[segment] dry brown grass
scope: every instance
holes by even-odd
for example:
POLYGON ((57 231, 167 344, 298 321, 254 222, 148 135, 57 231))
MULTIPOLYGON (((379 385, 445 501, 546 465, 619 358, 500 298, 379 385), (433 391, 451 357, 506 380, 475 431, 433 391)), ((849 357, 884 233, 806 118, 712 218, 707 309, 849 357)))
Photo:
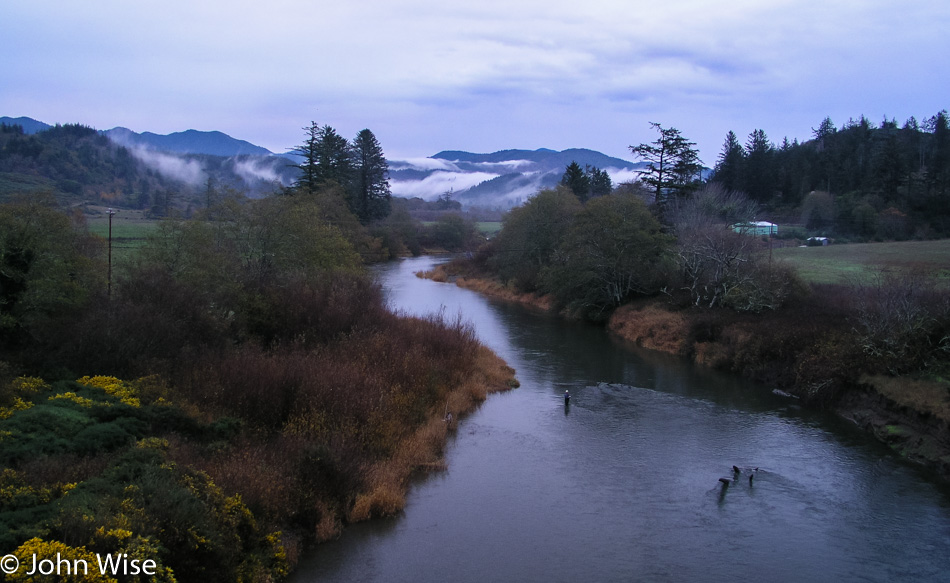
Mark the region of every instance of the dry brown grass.
POLYGON ((404 509, 409 480, 413 473, 444 470, 446 466, 442 456, 448 432, 455 429, 459 418, 473 411, 490 393, 510 389, 518 385, 512 368, 485 346, 479 345, 476 350, 474 373, 447 393, 444 402, 432 407, 428 420, 397 445, 392 456, 375 464, 369 471, 368 489, 357 496, 346 517, 349 522, 357 522, 376 517, 390 516, 404 509))
POLYGON ((449 279, 449 275, 444 265, 440 265, 428 270, 415 272, 416 277, 423 279, 429 279, 433 281, 443 283, 448 282, 449 279))
POLYGON ((720 343, 714 342, 696 342, 693 344, 694 360, 697 364, 714 368, 721 368, 729 362, 730 355, 728 349, 720 343))
POLYGON ((541 295, 533 293, 524 293, 491 278, 467 277, 450 271, 451 264, 442 264, 430 270, 415 272, 417 277, 442 283, 453 282, 458 286, 467 289, 495 298, 515 302, 545 311, 553 310, 556 304, 554 296, 549 294, 541 295))
POLYGON ((463 277, 459 276, 455 281, 456 285, 495 298, 516 302, 545 311, 549 311, 555 308, 555 297, 549 294, 544 295, 520 292, 495 280, 479 278, 463 277))
POLYGON ((628 304, 617 309, 611 316, 608 322, 608 329, 616 334, 645 348, 676 354, 682 352, 688 329, 687 319, 680 313, 670 311, 654 304, 628 304))
POLYGON ((861 382, 872 387, 880 394, 886 397, 898 405, 923 413, 929 413, 938 418, 950 422, 950 386, 946 383, 921 379, 913 379, 906 377, 892 377, 880 375, 870 376, 866 375, 860 378, 861 382))

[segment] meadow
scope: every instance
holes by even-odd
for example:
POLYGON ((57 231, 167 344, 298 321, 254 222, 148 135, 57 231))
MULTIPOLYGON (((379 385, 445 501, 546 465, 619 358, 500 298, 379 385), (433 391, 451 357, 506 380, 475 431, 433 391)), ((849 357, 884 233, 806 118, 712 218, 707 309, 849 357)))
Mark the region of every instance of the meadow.
POLYGON ((935 240, 931 241, 913 241, 832 245, 821 247, 789 247, 773 250, 774 258, 794 267, 802 279, 810 283, 823 284, 866 282, 878 274, 901 272, 905 273, 922 272, 932 274, 945 281, 950 280, 950 240, 935 240))
MULTIPOLYGON (((147 218, 144 211, 122 209, 112 216, 112 235, 114 243, 118 240, 124 245, 140 246, 144 242, 148 235, 156 229, 161 220, 147 218)), ((109 237, 109 221, 108 208, 99 206, 89 206, 85 208, 87 225, 90 233, 105 238, 109 237)))
POLYGON ((499 221, 481 221, 476 224, 478 230, 484 235, 488 237, 492 237, 500 231, 502 227, 502 223, 499 221))

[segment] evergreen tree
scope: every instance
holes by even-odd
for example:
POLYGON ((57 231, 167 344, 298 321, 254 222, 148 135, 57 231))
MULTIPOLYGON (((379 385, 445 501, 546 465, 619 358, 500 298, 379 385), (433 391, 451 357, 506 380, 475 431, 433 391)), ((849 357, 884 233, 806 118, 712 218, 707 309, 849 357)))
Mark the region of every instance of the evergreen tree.
POLYGON ((591 197, 597 197, 606 195, 611 193, 613 189, 612 181, 609 175, 605 170, 601 170, 595 167, 590 167, 588 172, 590 181, 590 193, 591 197))
POLYGON ((734 131, 729 131, 724 142, 723 147, 716 164, 714 171, 713 181, 721 183, 727 191, 739 190, 742 176, 745 152, 734 131))
POLYGON ((572 161, 566 168, 564 173, 561 179, 560 184, 568 187, 581 202, 585 202, 590 197, 591 183, 590 178, 588 174, 576 161, 572 161))
POLYGON ((351 150, 349 142, 337 133, 335 129, 326 124, 318 131, 317 154, 316 164, 317 168, 317 178, 319 183, 324 184, 335 183, 344 187, 351 181, 353 167, 351 150))
POLYGON ((684 138, 676 128, 663 128, 659 123, 651 122, 651 126, 661 134, 654 142, 629 147, 633 154, 648 162, 647 169, 640 172, 642 181, 653 188, 656 203, 663 203, 674 197, 687 194, 696 188, 699 183, 698 177, 702 167, 693 143, 684 138))
POLYGON ((836 128, 830 117, 825 117, 817 129, 813 127, 813 135, 815 139, 821 143, 828 138, 836 133, 836 128))
POLYGON ((316 122, 311 122, 310 126, 302 129, 306 134, 305 141, 300 145, 292 149, 291 153, 302 157, 303 161, 299 164, 294 164, 291 166, 300 170, 300 176, 294 183, 294 187, 297 191, 309 195, 315 195, 318 184, 318 159, 320 128, 316 122))
POLYGON ((751 133, 746 144, 745 157, 745 163, 746 169, 743 190, 754 200, 758 202, 765 202, 771 195, 775 188, 774 154, 774 147, 763 130, 757 129, 751 133))
POLYGON ((933 195, 945 195, 950 187, 950 117, 946 110, 941 110, 927 122, 927 128, 931 134, 931 146, 930 159, 927 170, 927 182, 929 193, 933 195))
POLYGON ((309 127, 303 128, 306 134, 305 141, 299 146, 290 151, 304 159, 301 163, 292 165, 302 171, 294 186, 297 191, 309 195, 314 195, 319 189, 332 183, 345 187, 350 180, 352 168, 350 147, 348 141, 342 137, 329 125, 320 126, 313 121, 309 127))
POLYGON ((380 144, 373 133, 368 129, 362 129, 352 143, 354 181, 352 185, 351 208, 363 224, 387 217, 390 211, 391 193, 388 178, 388 164, 380 144))

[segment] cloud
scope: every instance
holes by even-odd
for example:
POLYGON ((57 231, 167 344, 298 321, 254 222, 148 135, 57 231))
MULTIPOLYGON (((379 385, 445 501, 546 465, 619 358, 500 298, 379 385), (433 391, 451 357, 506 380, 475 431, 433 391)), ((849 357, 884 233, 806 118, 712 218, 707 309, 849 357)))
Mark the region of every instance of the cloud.
POLYGON ((821 118, 928 116, 947 106, 945 84, 933 81, 950 77, 950 60, 927 57, 946 53, 950 6, 945 0, 894 1, 736 0, 727 4, 696 0, 670 0, 661 4, 591 0, 580 10, 568 0, 483 0, 477 3, 433 3, 427 0, 319 3, 303 0, 134 2, 107 0, 90 3, 35 0, 3 3, 4 21, 17 24, 4 31, 5 90, 0 93, 0 113, 26 115, 51 123, 79 122, 103 128, 119 125, 165 134, 186 129, 216 129, 281 152, 301 140, 300 128, 312 120, 332 125, 347 136, 370 126, 387 150, 414 157, 445 149, 492 151, 516 147, 587 147, 618 156, 629 144, 648 140, 648 120, 679 128, 699 145, 704 158, 713 158, 728 129, 742 136, 759 127, 773 137, 806 137, 821 118))
POLYGON ((206 178, 205 171, 201 163, 195 160, 190 160, 171 154, 150 150, 140 147, 135 147, 131 151, 134 156, 153 169, 168 177, 193 185, 200 185, 206 178))
POLYGON ((278 173, 271 158, 248 158, 244 159, 238 158, 233 161, 234 172, 249 184, 255 181, 278 182, 287 187, 282 178, 278 173))
POLYGON ((534 164, 534 163, 528 160, 508 160, 510 161, 488 162, 480 162, 470 163, 472 167, 478 168, 483 171, 488 172, 495 172, 504 173, 516 171, 517 169, 534 164))
POLYGON ((640 172, 628 169, 606 168, 605 170, 610 177, 613 184, 615 185, 630 182, 636 182, 641 176, 640 172))
POLYGON ((461 171, 453 162, 436 158, 425 158, 419 157, 406 159, 392 160, 388 161, 389 165, 392 170, 410 169, 423 171, 436 170, 441 170, 455 172, 461 171))
POLYGON ((420 181, 403 181, 395 180, 391 182, 390 186, 393 195, 403 197, 418 197, 428 200, 433 200, 442 194, 451 190, 457 192, 465 190, 482 182, 496 178, 498 174, 479 172, 472 172, 466 173, 456 172, 436 171, 420 181))

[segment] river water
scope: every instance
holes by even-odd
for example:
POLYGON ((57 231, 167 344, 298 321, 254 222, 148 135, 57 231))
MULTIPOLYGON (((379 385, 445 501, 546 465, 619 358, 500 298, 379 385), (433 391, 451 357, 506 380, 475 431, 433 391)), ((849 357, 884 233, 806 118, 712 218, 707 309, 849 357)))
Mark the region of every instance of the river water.
POLYGON ((473 321, 478 337, 516 369, 521 388, 490 396, 477 412, 464 419, 447 447, 448 470, 421 479, 412 487, 405 511, 396 518, 350 526, 339 540, 322 545, 298 568, 293 581, 366 582, 704 582, 757 580, 773 582, 858 581, 950 581, 950 491, 925 472, 905 462, 865 434, 830 415, 799 409, 794 400, 773 394, 767 387, 699 368, 674 357, 630 348, 598 327, 569 322, 516 305, 493 301, 455 286, 418 279, 413 274, 439 260, 423 257, 386 265, 379 273, 394 309, 414 314, 443 313, 473 321), (733 465, 740 467, 739 477, 726 487, 718 479, 734 479, 733 465), (572 394, 570 407, 563 405, 564 390, 572 394))

